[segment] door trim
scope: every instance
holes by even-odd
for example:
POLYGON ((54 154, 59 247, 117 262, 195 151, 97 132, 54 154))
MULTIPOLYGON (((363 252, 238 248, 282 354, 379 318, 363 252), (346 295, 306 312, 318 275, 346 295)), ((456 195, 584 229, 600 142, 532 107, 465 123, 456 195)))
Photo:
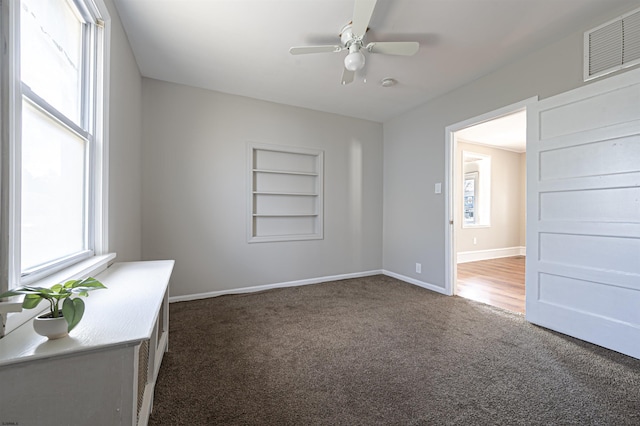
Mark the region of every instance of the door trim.
MULTIPOLYGON (((457 143, 454 133, 463 129, 524 110, 531 105, 538 102, 538 96, 534 96, 526 99, 471 118, 446 126, 445 131, 445 190, 447 198, 445 209, 445 263, 446 267, 445 272, 445 294, 450 295, 455 295, 456 271, 456 254, 454 226, 455 225, 454 192, 455 175, 458 173, 455 155, 457 143)), ((527 146, 529 142, 527 137, 527 146)))

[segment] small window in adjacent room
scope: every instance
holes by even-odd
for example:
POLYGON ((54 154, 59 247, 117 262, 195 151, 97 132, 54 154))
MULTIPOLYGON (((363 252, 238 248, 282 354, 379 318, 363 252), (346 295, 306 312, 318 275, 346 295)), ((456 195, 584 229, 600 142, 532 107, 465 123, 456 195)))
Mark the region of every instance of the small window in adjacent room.
POLYGON ((491 165, 491 156, 464 151, 462 156, 463 160, 463 216, 462 221, 463 227, 484 226, 490 226, 491 165))
POLYGON ((464 224, 476 224, 477 218, 476 214, 478 179, 478 172, 469 172, 464 175, 463 189, 464 199, 463 207, 464 215, 464 224))
POLYGON ((249 234, 248 239, 250 243, 259 242, 323 239, 323 151, 314 149, 253 144, 249 144, 248 150, 249 158, 248 164, 250 185, 249 194, 248 230, 249 234))

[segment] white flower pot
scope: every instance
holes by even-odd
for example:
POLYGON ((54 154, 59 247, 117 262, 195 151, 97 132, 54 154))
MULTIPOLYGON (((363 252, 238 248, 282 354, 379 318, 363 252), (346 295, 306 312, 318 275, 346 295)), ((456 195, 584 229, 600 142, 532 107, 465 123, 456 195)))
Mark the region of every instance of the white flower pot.
POLYGON ((33 325, 34 329, 38 334, 49 338, 50 340, 62 338, 68 335, 68 324, 65 318, 61 316, 57 318, 50 318, 51 313, 47 313, 37 316, 33 321, 33 325))

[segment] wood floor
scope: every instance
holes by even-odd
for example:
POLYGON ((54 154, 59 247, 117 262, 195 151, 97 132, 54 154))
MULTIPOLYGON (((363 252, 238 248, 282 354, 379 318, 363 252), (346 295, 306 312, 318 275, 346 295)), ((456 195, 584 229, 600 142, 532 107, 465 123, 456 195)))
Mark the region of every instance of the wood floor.
POLYGON ((520 313, 525 313, 525 257, 521 256, 511 257, 464 263, 457 264, 457 276, 456 295, 520 313))

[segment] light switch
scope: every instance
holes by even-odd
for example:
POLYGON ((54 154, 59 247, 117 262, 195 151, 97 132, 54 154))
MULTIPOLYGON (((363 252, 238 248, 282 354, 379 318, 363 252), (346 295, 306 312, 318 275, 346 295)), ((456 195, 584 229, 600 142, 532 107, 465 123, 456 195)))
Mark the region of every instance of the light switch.
POLYGON ((442 191, 442 184, 440 183, 435 183, 435 192, 436 194, 440 194, 442 191))

